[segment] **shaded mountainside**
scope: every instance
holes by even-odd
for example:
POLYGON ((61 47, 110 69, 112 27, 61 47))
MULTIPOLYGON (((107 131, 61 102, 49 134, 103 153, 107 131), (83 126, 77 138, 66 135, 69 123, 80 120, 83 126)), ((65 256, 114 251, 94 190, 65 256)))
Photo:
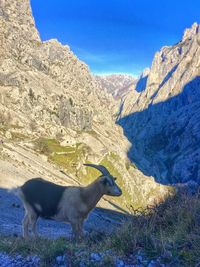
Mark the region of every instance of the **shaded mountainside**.
MULTIPOLYGON (((53 40, 42 42, 32 16, 29 0, 20 1, 16 0, 0 1, 0 132, 0 136, 4 141, 1 154, 2 166, 6 166, 7 162, 13 166, 14 170, 24 169, 29 174, 27 178, 37 173, 47 175, 47 171, 37 164, 37 168, 28 161, 22 160, 19 152, 8 146, 11 142, 15 148, 24 147, 25 158, 29 158, 28 149, 39 157, 41 153, 45 160, 56 166, 65 170, 70 175, 80 180, 83 184, 87 184, 99 174, 89 168, 83 168, 83 163, 88 162, 105 164, 116 177, 124 192, 123 197, 117 200, 125 207, 131 203, 137 206, 144 206, 162 197, 168 189, 154 182, 154 178, 143 175, 128 159, 126 153, 130 143, 124 138, 122 129, 114 123, 114 116, 116 112, 115 102, 112 96, 100 88, 89 71, 88 66, 79 60, 72 52, 68 46, 60 44, 57 40, 53 40), (143 184, 143 190, 139 190, 143 184)), ((6 167, 1 177, 1 184, 6 183, 5 178, 10 169, 6 167)), ((10 180, 15 184, 16 175, 11 175, 10 180)))
POLYGON ((121 112, 117 122, 123 127, 125 133, 132 145, 128 153, 129 157, 145 174, 154 176, 158 182, 165 183, 169 183, 186 182, 192 180, 200 183, 200 78, 200 26, 195 23, 192 28, 186 30, 182 40, 174 46, 164 47, 158 52, 155 55, 150 71, 146 77, 145 86, 141 91, 136 90, 138 85, 132 92, 126 95, 121 107, 121 112))

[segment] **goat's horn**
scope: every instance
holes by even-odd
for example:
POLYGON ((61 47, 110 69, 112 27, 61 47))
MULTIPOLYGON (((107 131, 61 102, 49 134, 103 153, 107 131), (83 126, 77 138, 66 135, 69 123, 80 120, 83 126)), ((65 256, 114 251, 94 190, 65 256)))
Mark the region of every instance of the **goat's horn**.
POLYGON ((100 171, 102 174, 106 176, 106 175, 110 175, 110 173, 105 167, 101 165, 89 164, 84 164, 84 166, 87 166, 92 167, 100 171))

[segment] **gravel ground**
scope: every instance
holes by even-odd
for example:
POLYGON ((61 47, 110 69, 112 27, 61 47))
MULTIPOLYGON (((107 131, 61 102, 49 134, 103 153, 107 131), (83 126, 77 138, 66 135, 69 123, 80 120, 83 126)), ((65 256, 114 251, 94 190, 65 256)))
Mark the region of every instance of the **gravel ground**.
POLYGON ((13 256, 8 255, 5 253, 1 253, 0 251, 0 266, 3 267, 38 267, 40 264, 40 258, 38 256, 34 256, 22 257, 21 255, 17 255, 13 257, 13 256))
MULTIPOLYGON (((0 189, 0 235, 9 236, 7 235, 21 236, 21 224, 24 214, 24 209, 21 202, 18 197, 9 192, 5 189, 0 189)), ((123 214, 113 211, 100 208, 96 208, 89 216, 84 226, 84 230, 87 232, 92 232, 92 231, 100 233, 109 234, 114 231, 124 222, 125 218, 123 214)), ((70 225, 62 223, 46 220, 39 219, 38 224, 38 232, 40 236, 53 239, 60 237, 71 237, 72 234, 70 225)), ((9 255, 3 252, 0 252, 0 267, 40 267, 40 258, 36 255, 24 257, 19 254, 15 255, 9 255)), ((131 255, 124 260, 112 255, 115 259, 115 267, 168 267, 167 265, 160 263, 160 259, 154 260, 148 260, 142 255, 131 255)), ((90 256, 91 266, 103 266, 103 260, 107 252, 101 253, 92 252, 90 256)), ((67 255, 56 256, 54 265, 48 267, 67 267, 71 266, 68 262, 67 255)), ((78 267, 85 267, 89 266, 82 261, 78 267)), ((107 251, 108 255, 113 252, 107 251)))
MULTIPOLYGON (((5 189, 0 188, 0 235, 7 236, 21 236, 22 232, 21 224, 24 214, 24 209, 22 204, 19 198, 5 189)), ((84 225, 84 229, 86 233, 94 231, 99 233, 110 234, 113 230, 117 230, 117 229, 123 222, 125 218, 124 215, 117 212, 104 209, 100 208, 96 208, 89 216, 84 225)), ((52 239, 60 237, 71 237, 72 234, 70 225, 58 222, 47 220, 39 219, 37 224, 38 230, 39 235, 43 237, 53 238, 52 239)), ((3 252, 0 252, 0 267, 36 267, 40 266, 40 259, 37 255, 33 256, 23 257, 20 254, 16 255, 9 255, 3 252)), ((68 266, 59 257, 55 259, 55 267, 60 266, 68 266)))
MULTIPOLYGON (((22 228, 21 223, 24 216, 24 208, 19 198, 11 193, 8 192, 6 188, 12 188, 22 184, 25 181, 33 177, 46 177, 47 179, 56 183, 67 184, 72 184, 74 180, 60 173, 59 169, 52 166, 42 158, 30 149, 22 147, 18 144, 14 145, 10 144, 6 144, 0 158, 0 167, 1 171, 0 176, 0 236, 12 236, 16 237, 22 235, 22 228)), ((117 229, 125 220, 125 216, 121 213, 109 209, 118 208, 113 203, 108 200, 102 200, 100 206, 105 208, 97 208, 92 211, 85 222, 84 229, 86 233, 96 232, 98 233, 109 234, 117 229)), ((37 228, 39 236, 46 238, 55 239, 61 237, 66 237, 70 238, 72 234, 71 228, 69 224, 40 219, 38 221, 37 228)), ((0 267, 35 267, 40 266, 40 260, 37 255, 27 257, 23 257, 20 255, 9 255, 3 252, 0 252, 0 267)), ((60 266, 68 266, 61 260, 60 262, 58 257, 55 261, 55 267, 60 266)), ((83 263, 82 267, 87 265, 83 263)))

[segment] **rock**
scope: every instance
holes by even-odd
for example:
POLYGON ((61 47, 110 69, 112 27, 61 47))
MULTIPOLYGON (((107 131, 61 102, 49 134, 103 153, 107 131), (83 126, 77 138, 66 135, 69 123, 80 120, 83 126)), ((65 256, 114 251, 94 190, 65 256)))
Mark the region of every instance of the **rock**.
POLYGON ((117 259, 115 266, 118 267, 124 267, 125 265, 126 264, 122 261, 124 260, 117 259))
POLYGON ((39 156, 41 157, 43 161, 47 162, 48 161, 48 157, 46 155, 42 154, 39 156))
POLYGON ((171 259, 173 256, 171 251, 166 250, 162 255, 162 258, 167 259, 171 259))
POLYGON ((136 258, 138 261, 138 262, 142 262, 143 258, 141 255, 137 255, 136 258))
POLYGON ((93 261, 97 261, 98 262, 102 260, 102 255, 99 253, 91 253, 90 255, 90 259, 93 261))
POLYGON ((199 29, 199 25, 196 23, 194 23, 191 28, 186 29, 184 32, 183 41, 187 41, 185 40, 190 39, 194 38, 194 36, 198 33, 199 29))
MULTIPOLYGON (((162 195, 166 187, 156 184, 153 178, 146 176, 131 165, 127 158, 127 154, 130 144, 124 136, 121 129, 115 122, 118 112, 116 114, 116 101, 95 80, 86 64, 80 61, 68 46, 64 46, 56 40, 42 42, 35 25, 31 10, 30 1, 8 0, 0 2, 0 123, 5 128, 3 134, 7 128, 6 138, 14 142, 16 137, 21 136, 20 139, 34 140, 39 137, 43 137, 62 140, 66 138, 71 146, 82 142, 80 153, 73 152, 76 154, 70 175, 74 177, 80 174, 83 162, 91 161, 98 163, 104 160, 118 173, 125 192, 121 198, 121 202, 126 208, 128 205, 126 197, 133 206, 139 203, 146 207, 149 201, 149 193, 153 191, 155 196, 162 195), (144 190, 140 190, 142 185, 144 190)), ((27 158, 22 160, 19 153, 9 151, 9 163, 13 166, 27 162, 27 158)), ((111 83, 120 85, 123 90, 130 83, 136 82, 133 78, 121 76, 122 81, 117 80, 111 83)), ((23 165, 23 170, 33 173, 44 174, 42 167, 36 168, 30 163, 23 165)), ((44 157, 43 164, 47 163, 44 157)), ((29 153, 27 146, 26 155, 29 153)), ((7 153, 8 149, 3 148, 7 153)))
POLYGON ((200 172, 199 168, 200 160, 200 150, 199 146, 200 138, 200 125, 199 121, 200 107, 200 92, 199 88, 200 84, 199 70, 200 66, 200 48, 199 43, 200 35, 199 26, 196 22, 191 28, 186 30, 181 41, 173 46, 166 46, 156 53, 146 80, 144 89, 138 91, 136 85, 134 90, 126 95, 119 117, 118 122, 124 129, 124 133, 132 144, 128 152, 129 158, 141 171, 147 175, 155 177, 156 181, 163 184, 172 183, 186 183, 192 180, 200 184, 200 172))
POLYGON ((151 260, 151 261, 148 265, 147 267, 161 267, 161 264, 155 260, 151 260))
POLYGON ((5 138, 10 139, 12 138, 12 134, 8 131, 6 131, 5 136, 5 138))
POLYGON ((79 267, 86 267, 87 266, 85 262, 81 261, 79 264, 79 267))
POLYGON ((64 256, 57 256, 56 258, 56 262, 59 264, 64 262, 64 256))
POLYGON ((29 256, 25 258, 20 255, 12 256, 8 255, 5 253, 0 252, 0 266, 3 267, 35 267, 39 267, 40 263, 40 258, 37 256, 29 256))
POLYGON ((138 80, 134 77, 130 75, 120 74, 114 74, 110 75, 95 75, 94 78, 97 83, 101 88, 102 86, 102 90, 106 90, 109 93, 117 100, 119 100, 126 94, 130 91, 131 91, 133 86, 137 81, 138 80))
POLYGON ((75 138, 68 136, 65 140, 61 141, 60 144, 62 146, 72 146, 76 144, 77 142, 75 138))

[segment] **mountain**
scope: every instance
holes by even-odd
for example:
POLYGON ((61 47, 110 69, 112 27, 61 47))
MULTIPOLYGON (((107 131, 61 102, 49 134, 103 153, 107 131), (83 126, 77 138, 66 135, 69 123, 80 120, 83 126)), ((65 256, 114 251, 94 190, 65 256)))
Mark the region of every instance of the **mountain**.
POLYGON ((192 180, 200 183, 200 83, 200 25, 194 23, 191 28, 185 30, 182 40, 173 46, 166 46, 156 53, 150 69, 146 74, 146 78, 142 77, 136 85, 133 91, 127 94, 121 104, 118 122, 123 128, 126 136, 132 144, 131 148, 129 149, 128 156, 144 174, 154 176, 156 180, 161 183, 180 183, 187 182, 192 180), (143 88, 138 88, 139 83, 143 83, 143 88))
POLYGON ((130 75, 122 74, 113 74, 109 75, 95 75, 94 77, 98 85, 99 86, 103 89, 105 90, 113 96, 116 100, 120 99, 126 94, 132 90, 132 88, 136 83, 137 79, 134 77, 130 75))
POLYGON ((21 184, 23 180, 36 176, 44 176, 48 179, 55 181, 55 172, 58 181, 58 168, 64 169, 68 176, 68 181, 87 184, 100 174, 89 168, 83 167, 83 163, 90 162, 104 165, 110 170, 112 174, 118 177, 118 182, 123 190, 123 196, 119 199, 111 200, 127 210, 127 205, 140 206, 145 206, 165 196, 168 192, 168 188, 156 183, 152 177, 147 177, 136 168, 127 157, 126 153, 130 145, 128 141, 123 135, 121 127, 115 124, 116 112, 116 102, 111 95, 98 86, 87 65, 79 60, 73 53, 67 45, 63 45, 55 39, 43 42, 40 38, 33 19, 29 0, 7 0, 0 2, 0 127, 1 148, 0 163, 2 171, 0 175, 2 187, 21 184))

